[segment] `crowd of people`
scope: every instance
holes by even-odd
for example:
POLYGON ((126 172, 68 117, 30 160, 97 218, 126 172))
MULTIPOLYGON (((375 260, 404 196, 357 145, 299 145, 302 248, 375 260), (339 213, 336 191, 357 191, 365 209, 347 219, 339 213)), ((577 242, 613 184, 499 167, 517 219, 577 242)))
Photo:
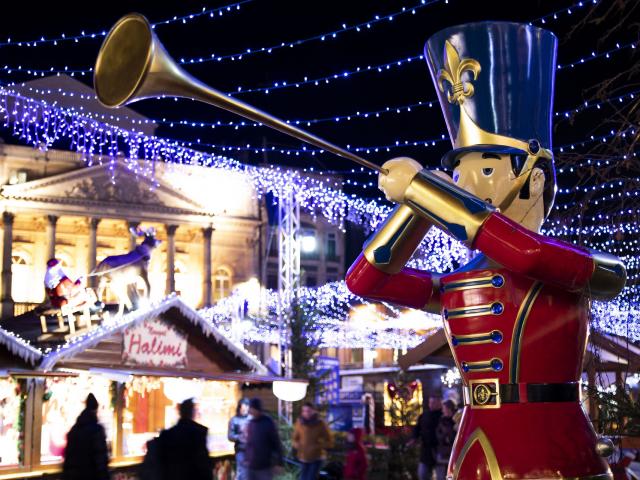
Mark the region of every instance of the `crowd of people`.
POLYGON ((421 445, 418 472, 418 480, 432 480, 434 473, 437 480, 446 480, 447 468, 457 431, 459 416, 456 411, 456 404, 451 400, 446 400, 442 402, 439 396, 430 396, 428 402, 428 407, 420 416, 413 430, 413 436, 412 443, 419 441, 421 445))
MULTIPOLYGON (((260 404, 258 399, 248 400, 243 398, 238 404, 236 415, 229 421, 228 438, 235 445, 236 468, 236 480, 253 479, 259 480, 272 478, 273 474, 281 471, 283 456, 282 447, 272 420, 255 406, 260 404)), ((333 446, 333 436, 327 424, 319 415, 313 404, 307 402, 302 407, 300 416, 294 424, 292 439, 292 457, 296 460, 300 473, 299 480, 314 480, 319 477, 320 471, 327 458, 327 450, 333 446)), ((367 463, 366 451, 362 442, 363 431, 357 428, 347 433, 347 448, 342 479, 347 480, 362 480, 366 479, 367 463)))
MULTIPOLYGON (((207 428, 194 421, 196 405, 191 398, 179 404, 179 419, 175 426, 165 430, 147 443, 147 451, 140 472, 140 480, 213 480, 213 466, 207 447, 207 428)), ((284 470, 285 454, 276 423, 264 410, 260 398, 242 399, 238 402, 235 416, 230 419, 228 427, 228 438, 235 446, 236 480, 270 480, 284 470)), ((88 394, 85 408, 68 434, 63 467, 63 480, 93 479, 104 480, 109 478, 107 445, 105 431, 98 421, 98 403, 94 395, 88 394)), ((419 480, 445 479, 448 461, 456 434, 458 420, 455 405, 451 400, 441 401, 440 397, 432 396, 413 430, 412 443, 420 442, 421 451, 418 474, 419 480)), ((313 480, 319 477, 321 469, 327 458, 327 450, 333 446, 333 436, 329 427, 311 403, 305 403, 293 427, 291 456, 299 468, 300 480, 313 480)), ((367 476, 368 463, 362 429, 354 428, 347 434, 342 476, 343 480, 364 480, 367 476)))

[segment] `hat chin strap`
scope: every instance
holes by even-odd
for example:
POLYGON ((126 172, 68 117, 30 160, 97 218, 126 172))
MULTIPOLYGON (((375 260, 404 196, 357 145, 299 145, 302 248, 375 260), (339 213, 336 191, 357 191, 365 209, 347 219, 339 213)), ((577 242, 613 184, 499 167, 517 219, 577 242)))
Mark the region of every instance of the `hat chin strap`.
POLYGON ((510 190, 497 207, 499 211, 504 213, 511 205, 522 188, 526 183, 532 174, 534 167, 540 157, 546 158, 546 155, 533 155, 529 154, 520 174, 516 178, 514 183, 510 190))

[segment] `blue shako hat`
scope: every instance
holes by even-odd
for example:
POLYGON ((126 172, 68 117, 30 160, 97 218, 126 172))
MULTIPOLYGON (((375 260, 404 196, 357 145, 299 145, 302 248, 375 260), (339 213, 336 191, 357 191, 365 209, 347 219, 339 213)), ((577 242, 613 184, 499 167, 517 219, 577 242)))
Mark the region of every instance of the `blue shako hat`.
POLYGON ((551 128, 556 62, 557 38, 553 33, 530 25, 507 22, 477 22, 447 28, 430 37, 425 46, 425 55, 454 148, 443 157, 443 165, 450 168, 461 154, 468 151, 488 151, 499 153, 537 154, 543 148, 551 155, 551 128))

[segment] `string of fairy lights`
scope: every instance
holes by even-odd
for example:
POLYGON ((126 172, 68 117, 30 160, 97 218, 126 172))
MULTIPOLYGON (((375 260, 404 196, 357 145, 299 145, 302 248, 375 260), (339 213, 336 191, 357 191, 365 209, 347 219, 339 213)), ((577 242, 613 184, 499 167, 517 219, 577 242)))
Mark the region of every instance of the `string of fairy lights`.
MULTIPOLYGON (((310 80, 307 75, 301 82, 276 81, 271 87, 244 88, 238 87, 236 93, 261 92, 267 94, 275 90, 306 85, 316 85, 327 84, 340 78, 345 78, 359 73, 376 71, 380 73, 395 67, 400 67, 419 59, 423 56, 419 54, 394 60, 377 66, 357 67, 349 71, 336 73, 310 80)), ((409 12, 415 14, 416 9, 442 2, 439 0, 424 0, 419 4, 410 8, 405 8, 398 12, 384 16, 376 15, 373 20, 349 27, 343 23, 342 28, 307 38, 277 44, 278 48, 292 48, 316 40, 322 41, 328 38, 336 38, 345 31, 369 31, 371 26, 383 21, 392 21, 396 16, 409 12)), ((63 74, 84 76, 92 74, 93 68, 74 68, 67 65, 63 67, 52 67, 44 69, 4 65, 0 70, 8 74, 23 73, 34 76, 43 76, 53 74, 63 74)), ((194 65, 223 60, 239 60, 253 54, 260 53, 272 53, 276 46, 248 49, 243 53, 239 53, 223 55, 209 54, 196 58, 180 58, 177 63, 194 65)), ((572 15, 575 10, 583 7, 587 4, 596 5, 600 0, 593 0, 589 2, 580 2, 535 19, 529 23, 546 23, 552 20, 556 20, 564 14, 572 15)), ((154 25, 173 23, 179 19, 184 23, 203 14, 204 10, 201 14, 193 14, 177 17, 154 25)), ((44 43, 52 43, 43 38, 29 42, 16 42, 17 46, 37 46, 44 43)), ((603 56, 609 56, 619 50, 630 47, 626 44, 609 51, 596 54, 596 58, 603 56)), ((106 35, 106 30, 88 35, 82 33, 78 38, 102 37, 106 35)), ((591 57, 585 57, 571 63, 576 65, 588 62, 591 57)), ((221 7, 220 11, 225 11, 226 7, 221 7)), ((10 38, 5 44, 10 44, 10 38)))
MULTIPOLYGON (((48 37, 41 36, 40 38, 29 40, 16 40, 9 37, 4 41, 0 41, 0 47, 39 47, 48 45, 53 46, 63 45, 67 42, 77 43, 84 40, 100 39, 108 34, 108 29, 99 31, 87 32, 83 31, 79 34, 71 34, 62 33, 48 37)), ((255 0, 243 0, 223 6, 209 9, 204 7, 199 11, 172 17, 152 23, 153 28, 164 25, 169 25, 175 23, 185 24, 193 20, 203 17, 215 18, 224 16, 230 13, 239 11, 243 5, 253 2, 255 0)))
MULTIPOLYGON (((217 121, 213 122, 195 121, 191 119, 145 118, 133 118, 125 114, 102 114, 84 111, 84 107, 79 107, 79 112, 84 114, 91 118, 104 121, 118 121, 129 120, 133 126, 138 125, 161 125, 171 127, 182 127, 215 129, 227 127, 236 130, 248 127, 262 127, 262 124, 246 120, 234 121, 217 121)), ((323 123, 334 123, 347 122, 359 119, 378 119, 385 115, 392 114, 398 115, 413 112, 421 108, 432 108, 439 105, 437 100, 419 101, 408 104, 393 106, 385 106, 376 110, 362 111, 356 111, 351 113, 311 119, 298 119, 286 120, 287 123, 298 126, 310 126, 323 123)), ((624 94, 598 101, 585 102, 571 109, 555 112, 554 117, 569 118, 588 109, 601 109, 605 106, 616 102, 621 105, 626 101, 635 100, 640 90, 634 90, 624 94)), ((66 91, 60 88, 36 88, 23 83, 21 84, 8 84, 7 88, 18 87, 22 91, 26 90, 31 94, 76 97, 82 100, 96 100, 95 94, 86 94, 66 91)))

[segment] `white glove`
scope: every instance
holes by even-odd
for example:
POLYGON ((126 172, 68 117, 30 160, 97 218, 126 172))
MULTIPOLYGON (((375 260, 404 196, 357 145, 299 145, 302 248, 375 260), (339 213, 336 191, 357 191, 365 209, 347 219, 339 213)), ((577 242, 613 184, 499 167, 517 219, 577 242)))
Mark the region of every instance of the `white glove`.
POLYGON ((416 160, 406 157, 400 157, 387 161, 381 167, 389 172, 385 175, 381 173, 379 174, 378 187, 385 195, 387 200, 398 203, 403 203, 405 194, 411 182, 417 173, 423 168, 416 160))

